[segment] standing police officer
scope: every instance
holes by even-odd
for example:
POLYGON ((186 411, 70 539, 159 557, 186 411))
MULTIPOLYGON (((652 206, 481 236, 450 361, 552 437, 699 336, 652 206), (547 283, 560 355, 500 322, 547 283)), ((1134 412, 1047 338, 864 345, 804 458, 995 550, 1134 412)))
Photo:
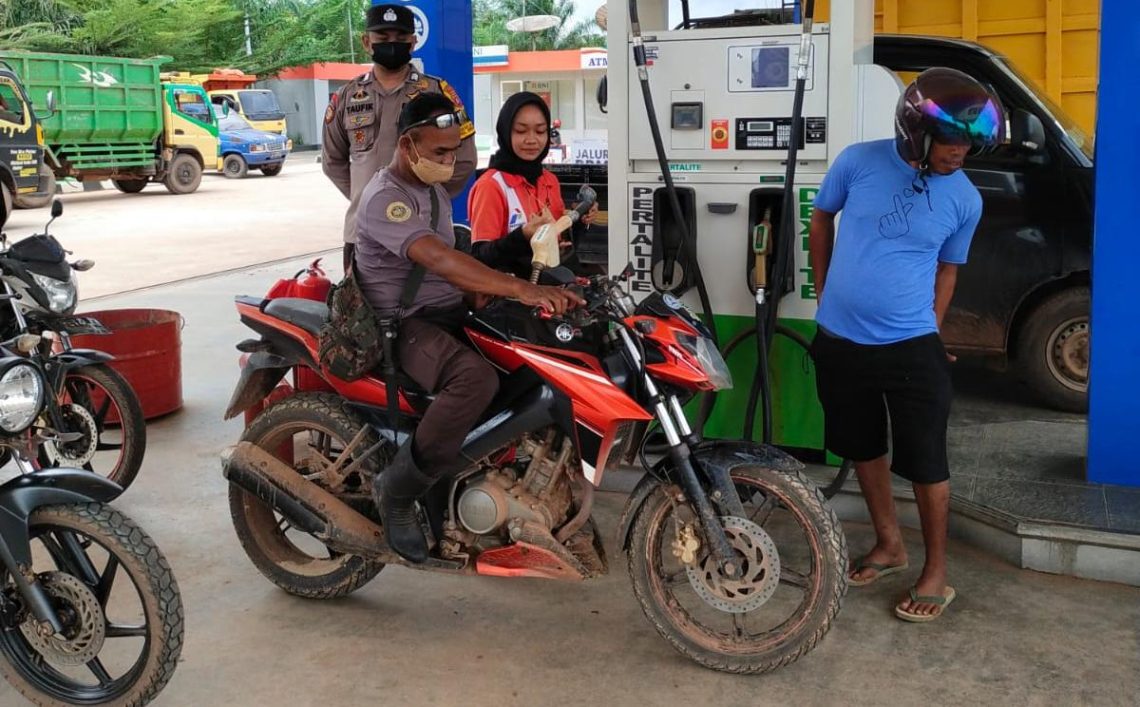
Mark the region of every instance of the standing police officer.
POLYGON ((460 130, 462 142, 457 156, 453 178, 444 185, 450 196, 458 196, 478 164, 473 137, 475 130, 456 91, 443 79, 419 73, 411 64, 411 54, 416 41, 414 14, 403 5, 385 4, 371 7, 367 13, 366 30, 362 37, 363 48, 374 60, 372 70, 349 82, 332 97, 324 117, 322 157, 323 172, 350 201, 345 220, 344 237, 344 261, 346 273, 353 259, 356 233, 356 214, 364 187, 375 173, 391 162, 398 140, 398 118, 405 104, 422 93, 440 93, 450 99, 463 120, 460 130))

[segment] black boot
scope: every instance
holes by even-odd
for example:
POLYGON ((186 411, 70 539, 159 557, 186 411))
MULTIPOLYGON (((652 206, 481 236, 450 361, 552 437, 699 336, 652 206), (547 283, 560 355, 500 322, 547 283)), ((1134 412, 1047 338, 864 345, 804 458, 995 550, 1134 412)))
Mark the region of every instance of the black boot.
POLYGON ((409 439, 398 451, 390 464, 375 478, 372 489, 372 496, 379 510, 382 523, 390 548, 409 562, 420 564, 428 559, 427 543, 415 507, 415 501, 433 485, 435 479, 418 468, 412 453, 412 443, 409 439))

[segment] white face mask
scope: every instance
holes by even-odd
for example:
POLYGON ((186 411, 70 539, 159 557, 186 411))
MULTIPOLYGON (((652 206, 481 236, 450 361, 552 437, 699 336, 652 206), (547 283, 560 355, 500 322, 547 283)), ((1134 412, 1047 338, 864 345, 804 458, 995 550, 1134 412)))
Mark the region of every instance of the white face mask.
POLYGON ((450 164, 442 164, 423 158, 419 153, 414 141, 411 144, 411 150, 416 160, 410 163, 411 169, 418 179, 426 184, 442 184, 451 180, 454 174, 454 162, 450 164))

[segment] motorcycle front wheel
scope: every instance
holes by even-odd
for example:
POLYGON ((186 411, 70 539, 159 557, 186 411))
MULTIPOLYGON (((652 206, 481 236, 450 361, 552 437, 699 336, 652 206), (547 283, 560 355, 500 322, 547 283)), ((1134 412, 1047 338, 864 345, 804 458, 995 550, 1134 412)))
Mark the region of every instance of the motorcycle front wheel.
POLYGON ((730 673, 766 673, 790 664, 813 649, 830 628, 847 588, 847 547, 841 524, 814 484, 801 475, 759 467, 737 467, 731 475, 745 509, 745 518, 725 517, 721 520, 742 571, 739 578, 724 577, 709 554, 696 516, 677 487, 661 485, 645 501, 634 520, 628 555, 628 568, 636 598, 655 629, 679 652, 705 667, 730 673))
POLYGON ((135 392, 121 374, 104 363, 79 367, 67 373, 62 390, 56 398, 65 433, 79 433, 79 438, 62 441, 48 441, 40 446, 39 463, 44 468, 59 467, 81 468, 104 476, 125 489, 132 483, 141 468, 146 448, 146 427, 141 405, 135 392))
MULTIPOLYGON (((33 560, 32 570, 46 591, 64 627, 63 634, 45 635, 26 609, 12 615, 0 630, 0 674, 34 704, 46 705, 122 705, 131 707, 148 704, 168 683, 177 665, 184 637, 184 615, 178 588, 167 560, 146 533, 122 513, 104 504, 47 506, 34 511, 29 522, 33 560)), ((12 576, 0 569, 0 586, 9 597, 18 597, 12 576)))

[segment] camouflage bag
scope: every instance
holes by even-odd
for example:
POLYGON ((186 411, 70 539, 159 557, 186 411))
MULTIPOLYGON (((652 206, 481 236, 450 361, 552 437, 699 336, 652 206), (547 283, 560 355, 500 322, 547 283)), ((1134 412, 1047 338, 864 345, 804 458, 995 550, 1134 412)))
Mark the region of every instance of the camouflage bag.
POLYGON ((385 347, 385 335, 394 333, 395 321, 379 320, 357 283, 355 263, 347 276, 330 290, 327 302, 329 307, 329 319, 318 332, 320 364, 338 378, 349 381, 357 380, 383 363, 385 347))

